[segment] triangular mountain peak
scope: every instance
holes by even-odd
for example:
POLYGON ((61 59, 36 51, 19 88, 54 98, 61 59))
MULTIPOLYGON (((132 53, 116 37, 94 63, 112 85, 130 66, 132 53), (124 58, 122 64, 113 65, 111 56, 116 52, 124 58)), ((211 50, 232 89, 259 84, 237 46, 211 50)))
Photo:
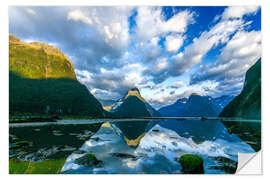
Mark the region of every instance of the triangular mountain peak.
POLYGON ((126 93, 125 98, 126 99, 130 96, 135 96, 141 100, 141 101, 146 102, 144 98, 142 97, 138 88, 135 87, 131 89, 126 93))
POLYGON ((200 96, 200 94, 196 93, 192 93, 190 96, 190 97, 193 96, 200 96))

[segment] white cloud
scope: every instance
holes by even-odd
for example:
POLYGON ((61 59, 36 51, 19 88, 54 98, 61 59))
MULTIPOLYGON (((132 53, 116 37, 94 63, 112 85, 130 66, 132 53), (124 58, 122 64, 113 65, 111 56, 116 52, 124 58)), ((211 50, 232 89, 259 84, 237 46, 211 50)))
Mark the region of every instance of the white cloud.
POLYGON ((161 72, 167 69, 168 67, 168 63, 166 59, 167 58, 159 58, 158 60, 153 63, 152 68, 154 71, 155 72, 161 72))
POLYGON ((67 16, 68 21, 69 20, 80 21, 87 24, 91 25, 93 24, 92 20, 88 17, 87 16, 87 15, 80 10, 77 9, 77 10, 70 11, 67 16))
POLYGON ((161 56, 161 46, 158 44, 161 38, 166 38, 166 47, 169 52, 175 52, 180 48, 183 43, 183 38, 184 34, 187 30, 188 25, 194 22, 193 18, 194 14, 187 10, 181 11, 175 14, 167 20, 164 15, 161 7, 137 7, 137 15, 135 19, 136 23, 135 32, 135 41, 138 45, 142 49, 143 61, 148 62, 154 60, 160 56, 161 56))
POLYGON ((103 37, 105 42, 113 48, 118 49, 127 48, 129 41, 129 25, 128 18, 131 14, 133 9, 132 7, 91 7, 89 8, 80 8, 72 10, 68 13, 67 18, 69 20, 80 21, 87 24, 91 27, 91 31, 94 31, 98 33, 103 37))
POLYGON ((29 8, 28 9, 27 7, 26 12, 31 15, 36 15, 36 13, 33 9, 29 8))
POLYGON ((236 18, 241 18, 245 15, 248 15, 253 14, 257 12, 259 8, 258 6, 233 6, 226 8, 223 14, 223 19, 236 18))
POLYGON ((144 77, 142 75, 142 71, 146 70, 145 69, 142 65, 137 63, 138 64, 127 64, 121 67, 122 68, 117 68, 110 70, 104 68, 100 68, 100 72, 98 73, 92 73, 88 71, 82 70, 77 70, 75 71, 77 75, 79 81, 86 85, 90 90, 93 86, 94 88, 99 90, 98 92, 100 95, 105 93, 103 92, 108 92, 108 94, 110 94, 114 92, 114 97, 121 98, 125 92, 131 88, 136 87, 141 87, 147 84, 144 77))
POLYGON ((13 33, 23 40, 30 39, 56 45, 62 51, 69 56, 75 67, 78 80, 87 85, 97 98, 107 97, 120 98, 125 91, 134 86, 147 89, 153 89, 146 98, 152 102, 156 102, 164 105, 173 102, 178 98, 196 90, 203 94, 228 92, 237 92, 243 81, 242 74, 251 66, 260 55, 261 51, 261 33, 256 31, 248 32, 244 31, 244 27, 249 24, 243 17, 256 13, 258 7, 228 7, 223 14, 217 15, 213 23, 215 24, 199 34, 194 34, 194 31, 188 32, 188 26, 194 22, 194 13, 189 10, 180 11, 168 19, 164 15, 161 7, 76 7, 12 7, 9 12, 10 22, 10 33, 13 33), (220 45, 224 45, 220 55, 216 58, 217 64, 212 66, 202 65, 197 74, 192 80, 200 83, 189 85, 180 81, 175 82, 165 81, 176 75, 178 80, 182 80, 179 76, 188 71, 197 64, 201 63, 204 56, 210 51, 220 45), (196 38, 192 41, 190 45, 185 47, 183 52, 179 52, 191 32, 196 38), (130 29, 129 18, 137 8, 138 10, 134 19, 137 24, 130 29), (212 80, 206 83, 208 79, 212 80))
POLYGON ((170 35, 166 37, 165 46, 167 51, 170 52, 174 52, 178 51, 181 46, 182 46, 183 42, 183 37, 180 35, 179 35, 175 34, 177 35, 170 35))
POLYGON ((194 84, 200 83, 206 80, 216 81, 220 83, 217 88, 220 89, 218 93, 222 94, 226 91, 233 90, 238 94, 243 84, 246 71, 261 57, 261 52, 262 48, 261 43, 261 31, 252 31, 248 32, 243 30, 238 32, 237 32, 221 51, 220 55, 218 56, 216 61, 212 64, 202 65, 196 74, 191 75, 191 83, 194 84))
POLYGON ((184 33, 186 30, 188 25, 193 22, 193 14, 186 10, 184 11, 179 12, 172 17, 168 20, 166 21, 164 16, 162 13, 162 9, 158 7, 138 7, 138 13, 136 19, 137 28, 136 31, 138 37, 144 40, 153 37, 161 35, 165 35, 170 32, 180 33, 184 33))
MULTIPOLYGON (((230 36, 237 32, 242 30, 246 25, 250 24, 250 22, 246 22, 242 19, 236 18, 233 16, 229 19, 223 17, 227 17, 227 11, 230 12, 231 6, 224 11, 222 16, 223 18, 208 31, 204 31, 198 38, 193 38, 193 43, 186 47, 185 46, 184 52, 181 52, 177 55, 172 57, 173 63, 172 61, 171 68, 172 72, 170 74, 177 76, 182 74, 188 71, 195 65, 201 63, 203 58, 210 50, 218 45, 226 43, 230 40, 230 36)), ((247 15, 255 10, 245 10, 240 9, 242 15, 240 17, 247 15)))
POLYGON ((182 81, 176 81, 172 83, 171 88, 176 88, 176 89, 181 87, 185 85, 186 84, 182 81))

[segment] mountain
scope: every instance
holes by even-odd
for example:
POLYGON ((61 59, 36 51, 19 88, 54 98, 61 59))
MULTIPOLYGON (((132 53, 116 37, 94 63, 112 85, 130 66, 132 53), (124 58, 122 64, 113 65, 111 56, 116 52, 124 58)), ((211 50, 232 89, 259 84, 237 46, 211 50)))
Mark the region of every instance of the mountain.
POLYGON ((167 117, 180 117, 182 112, 184 111, 186 104, 188 100, 187 98, 180 98, 182 99, 178 99, 174 104, 163 107, 158 110, 158 112, 160 112, 162 116, 167 117))
POLYGON ((183 111, 181 114, 182 117, 214 117, 218 116, 218 114, 214 109, 211 104, 210 100, 211 100, 209 96, 202 96, 193 93, 189 98, 183 111))
POLYGON ((112 107, 117 101, 118 100, 110 100, 98 99, 99 101, 102 105, 103 109, 107 111, 108 113, 110 111, 112 107))
POLYGON ((240 94, 233 99, 223 110, 220 115, 220 117, 237 117, 248 118, 261 119, 261 58, 247 71, 243 89, 240 94))
POLYGON ((176 101, 174 104, 160 108, 158 111, 165 117, 216 117, 222 111, 223 107, 227 105, 231 100, 234 97, 230 96, 222 96, 218 98, 213 98, 209 96, 201 96, 195 93, 194 93, 188 98, 182 98, 176 101))
POLYGON ((226 106, 233 100, 234 96, 230 95, 225 95, 215 98, 211 98, 211 103, 214 110, 219 114, 221 113, 221 112, 224 108, 226 106))
POLYGON ((9 110, 11 115, 20 115, 24 114, 39 115, 49 114, 72 115, 82 115, 96 117, 103 117, 104 113, 101 105, 98 101, 89 91, 86 87, 77 81, 73 66, 66 56, 57 48, 46 44, 37 42, 27 43, 21 41, 16 37, 12 35, 9 35, 9 110))
POLYGON ((122 117, 159 117, 162 115, 161 114, 151 107, 151 105, 147 103, 143 97, 142 97, 138 88, 132 88, 126 93, 124 97, 118 100, 115 104, 111 105, 110 112, 111 112, 113 116, 122 117))

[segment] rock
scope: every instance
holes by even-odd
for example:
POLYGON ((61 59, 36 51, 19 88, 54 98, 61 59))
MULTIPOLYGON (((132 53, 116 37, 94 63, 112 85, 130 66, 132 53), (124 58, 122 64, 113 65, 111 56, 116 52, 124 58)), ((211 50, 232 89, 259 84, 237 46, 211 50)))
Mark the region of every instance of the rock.
POLYGON ((16 149, 28 146, 30 145, 30 142, 28 141, 21 141, 17 142, 15 144, 11 145, 10 149, 16 149))
POLYGON ((205 117, 201 117, 202 122, 203 121, 207 120, 207 118, 205 117))
POLYGON ((78 154, 82 154, 87 153, 83 150, 79 150, 81 149, 75 151, 72 153, 78 154))
POLYGON ((85 140, 88 140, 92 137, 90 135, 86 135, 82 138, 85 140))
POLYGON ((159 132, 159 130, 158 129, 154 129, 151 131, 155 132, 159 132))
POLYGON ((185 154, 180 157, 179 162, 182 166, 182 173, 187 174, 202 174, 204 173, 203 160, 200 156, 189 154, 185 154))
POLYGON ((101 139, 98 137, 94 137, 92 138, 91 139, 91 140, 98 141, 101 139))
POLYGON ((59 130, 53 130, 52 134, 53 132, 53 135, 57 136, 61 136, 65 134, 61 133, 61 131, 59 130))
POLYGON ((237 166, 237 162, 227 158, 223 157, 213 157, 212 159, 216 160, 218 163, 217 165, 209 167, 210 169, 214 169, 221 170, 227 173, 231 173, 232 174, 236 172, 237 166))
POLYGON ((130 154, 120 153, 111 153, 112 156, 123 158, 129 158, 136 159, 136 156, 130 154))
POLYGON ((87 153, 89 154, 86 154, 83 156, 75 160, 74 162, 77 164, 89 167, 95 166, 96 167, 100 165, 101 165, 102 161, 98 160, 94 154, 87 153))
POLYGON ((63 151, 72 151, 76 150, 76 148, 69 146, 65 145, 63 146, 64 145, 60 146, 59 145, 58 150, 63 151))

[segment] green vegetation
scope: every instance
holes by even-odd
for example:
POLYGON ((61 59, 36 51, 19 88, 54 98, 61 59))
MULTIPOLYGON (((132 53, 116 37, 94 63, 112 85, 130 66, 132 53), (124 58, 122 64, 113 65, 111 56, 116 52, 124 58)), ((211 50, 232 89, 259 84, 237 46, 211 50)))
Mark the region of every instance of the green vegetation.
POLYGON ((244 86, 242 92, 231 101, 223 110, 219 116, 222 117, 240 117, 244 118, 261 119, 261 59, 260 59, 247 71, 244 86))
POLYGON ((15 143, 9 148, 12 149, 17 149, 31 145, 30 144, 30 142, 28 141, 20 141, 15 143))
POLYGON ((86 157, 92 159, 97 160, 95 155, 90 153, 88 153, 84 155, 86 157))
POLYGON ((19 147, 29 146, 30 144, 30 142, 28 141, 18 141, 20 142, 16 142, 15 145, 16 147, 21 148, 19 147))
POLYGON ((9 174, 59 174, 65 162, 65 159, 52 160, 48 160, 40 162, 33 162, 25 161, 21 161, 17 159, 10 159, 9 162, 9 174))
POLYGON ((96 166, 97 166, 101 165, 102 161, 98 160, 94 154, 89 153, 87 154, 86 154, 83 156, 75 160, 75 163, 81 165, 89 167, 96 166))
POLYGON ((10 34, 9 47, 9 110, 11 116, 22 115, 58 115, 62 116, 67 115, 97 117, 104 117, 104 113, 101 105, 98 101, 89 91, 86 87, 77 81, 74 71, 73 66, 66 56, 60 52, 57 48, 41 43, 25 43, 10 34))
POLYGON ((202 158, 196 155, 189 154, 185 154, 180 157, 179 162, 182 166, 182 172, 185 174, 202 174, 204 173, 203 160, 202 158))
POLYGON ((13 35, 9 35, 9 71, 16 72, 19 76, 32 79, 56 78, 67 78, 76 80, 76 77, 72 63, 68 59, 60 50, 55 47, 47 45, 44 43, 35 42, 31 43, 25 43, 21 41, 13 35))

